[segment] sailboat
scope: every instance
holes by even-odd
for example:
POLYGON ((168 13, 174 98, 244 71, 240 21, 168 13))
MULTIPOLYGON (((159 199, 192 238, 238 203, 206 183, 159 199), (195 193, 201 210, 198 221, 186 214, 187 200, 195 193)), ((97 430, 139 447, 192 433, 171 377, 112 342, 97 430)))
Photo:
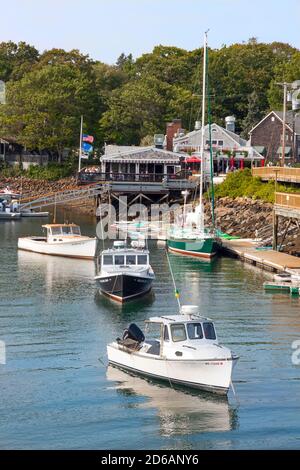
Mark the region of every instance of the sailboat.
MULTIPOLYGON (((217 252, 217 245, 214 230, 210 231, 204 227, 203 189, 203 179, 205 156, 204 148, 205 126, 206 97, 207 87, 206 83, 207 75, 207 33, 205 33, 204 43, 203 66, 203 81, 202 104, 202 119, 201 142, 200 152, 201 156, 200 190, 199 203, 196 207, 194 213, 186 215, 185 208, 184 211, 182 223, 174 223, 168 234, 167 245, 169 251, 183 255, 211 259, 217 252)), ((213 174, 212 153, 210 149, 210 159, 211 181, 213 174)), ((212 216, 214 226, 214 208, 213 210, 214 200, 212 196, 212 216)))

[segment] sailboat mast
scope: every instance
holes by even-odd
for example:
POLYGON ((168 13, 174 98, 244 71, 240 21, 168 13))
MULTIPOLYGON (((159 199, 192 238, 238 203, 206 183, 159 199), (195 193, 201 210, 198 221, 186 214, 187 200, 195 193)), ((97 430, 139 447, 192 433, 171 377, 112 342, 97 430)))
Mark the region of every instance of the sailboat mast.
POLYGON ((204 149, 205 127, 205 122, 206 100, 206 70, 207 62, 206 58, 207 52, 207 32, 205 32, 204 37, 203 60, 203 73, 202 96, 202 117, 201 140, 200 152, 201 160, 200 184, 199 193, 199 197, 200 219, 200 229, 204 231, 203 208, 203 181, 204 159, 204 149))

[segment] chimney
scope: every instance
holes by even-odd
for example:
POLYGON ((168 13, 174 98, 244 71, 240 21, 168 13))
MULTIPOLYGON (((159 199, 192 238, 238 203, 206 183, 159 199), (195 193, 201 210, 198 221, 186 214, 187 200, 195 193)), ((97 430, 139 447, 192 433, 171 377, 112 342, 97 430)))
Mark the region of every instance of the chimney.
POLYGON ((169 151, 173 151, 173 139, 175 135, 181 128, 181 119, 174 119, 172 122, 167 124, 166 134, 167 136, 167 144, 166 149, 169 151))
POLYGON ((226 130, 230 131, 234 133, 235 133, 235 122, 236 120, 234 116, 227 116, 225 119, 226 126, 226 130))

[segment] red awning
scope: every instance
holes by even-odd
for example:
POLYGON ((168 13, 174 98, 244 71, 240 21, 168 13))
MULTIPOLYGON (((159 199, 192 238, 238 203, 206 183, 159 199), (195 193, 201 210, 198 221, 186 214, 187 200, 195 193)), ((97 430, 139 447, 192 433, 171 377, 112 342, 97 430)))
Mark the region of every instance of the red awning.
POLYGON ((201 163, 201 159, 195 156, 192 156, 185 159, 186 164, 187 163, 201 163))

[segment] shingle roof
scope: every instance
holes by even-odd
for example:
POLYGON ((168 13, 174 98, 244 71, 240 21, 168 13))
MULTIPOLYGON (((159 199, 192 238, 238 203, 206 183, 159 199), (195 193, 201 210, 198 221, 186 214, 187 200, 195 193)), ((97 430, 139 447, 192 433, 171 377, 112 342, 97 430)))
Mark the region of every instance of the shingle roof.
POLYGON ((176 164, 182 156, 181 154, 161 149, 154 147, 134 147, 130 149, 129 147, 124 147, 124 151, 120 145, 117 152, 115 153, 104 154, 101 158, 101 161, 122 162, 126 161, 137 162, 149 162, 158 163, 163 162, 167 163, 168 162, 176 164))

